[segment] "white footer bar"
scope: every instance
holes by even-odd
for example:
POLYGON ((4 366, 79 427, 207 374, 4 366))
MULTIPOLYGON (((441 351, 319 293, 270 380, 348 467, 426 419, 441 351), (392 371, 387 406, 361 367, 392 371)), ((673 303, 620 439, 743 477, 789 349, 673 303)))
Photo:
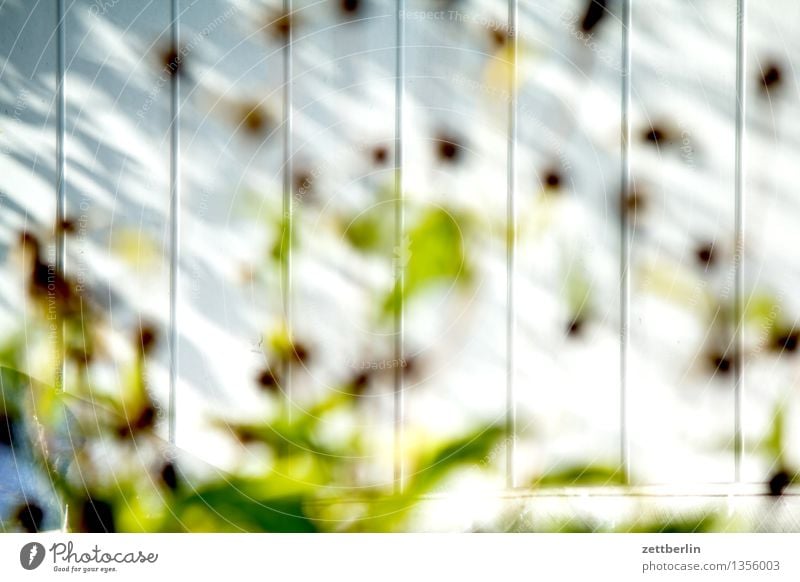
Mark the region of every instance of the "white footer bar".
POLYGON ((187 574, 202 575, 202 580, 324 580, 417 582, 431 580, 679 580, 800 580, 800 535, 792 534, 255 534, 70 535, 55 533, 36 535, 8 534, 0 536, 0 580, 26 580, 89 579, 100 580, 176 580, 187 574))

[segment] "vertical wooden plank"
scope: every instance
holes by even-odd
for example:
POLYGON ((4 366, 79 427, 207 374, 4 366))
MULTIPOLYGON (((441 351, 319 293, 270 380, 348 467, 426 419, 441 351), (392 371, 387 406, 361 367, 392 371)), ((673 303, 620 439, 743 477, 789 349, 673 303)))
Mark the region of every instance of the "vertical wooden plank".
MULTIPOLYGON (((180 230, 182 210, 181 199, 181 158, 180 154, 181 118, 180 76, 176 69, 170 77, 170 126, 169 147, 170 151, 169 172, 169 189, 170 193, 169 214, 169 381, 168 424, 168 438, 170 445, 176 445, 176 431, 178 411, 177 387, 179 375, 179 360, 178 339, 180 335, 178 309, 178 295, 180 255, 180 230)), ((175 61, 171 65, 178 67, 181 13, 179 0, 170 0, 170 38, 168 50, 171 55, 175 55, 175 61)))
POLYGON ((48 385, 57 384, 59 351, 54 318, 41 328, 40 302, 46 301, 46 289, 37 290, 32 279, 33 246, 22 244, 23 232, 36 238, 41 258, 50 271, 55 271, 58 253, 56 247, 57 233, 55 229, 58 197, 57 168, 58 103, 57 96, 57 12, 55 3, 39 3, 34 5, 7 4, 0 8, 0 48, 4 57, 0 70, 2 85, 0 92, 0 220, 0 326, 3 330, 0 340, 7 354, 26 354, 23 359, 15 358, 1 362, 5 366, 16 368, 48 385))
MULTIPOLYGON (((405 195, 407 250, 405 306, 406 355, 409 366, 406 376, 407 445, 405 450, 411 476, 425 475, 437 470, 422 457, 423 444, 435 445, 465 438, 486 450, 478 459, 460 468, 460 478, 441 484, 442 491, 454 487, 500 490, 510 479, 507 452, 514 450, 504 431, 509 430, 510 371, 507 367, 511 335, 508 274, 513 271, 513 232, 510 228, 512 190, 507 187, 514 170, 508 164, 511 99, 507 97, 513 78, 513 38, 509 38, 509 6, 508 2, 432 3, 408 0, 404 16, 407 33, 407 79, 405 195)), ((462 508, 464 515, 474 515, 477 508, 462 508)))
MULTIPOLYGON (((61 231, 57 229, 59 128, 58 61, 57 2, 7 3, 0 5, 0 170, 0 355, 0 430, 3 436, 0 446, 0 532, 31 531, 31 523, 20 519, 21 515, 33 515, 37 508, 41 513, 39 529, 58 529, 63 519, 63 510, 54 485, 37 463, 23 436, 36 422, 27 403, 26 376, 35 379, 47 392, 60 384, 61 349, 59 319, 63 312, 51 285, 62 267, 59 252, 64 247, 56 244, 61 231)), ((46 411, 33 410, 39 419, 46 411)))
POLYGON ((798 396, 797 352, 800 307, 796 292, 798 272, 793 252, 800 215, 795 200, 793 181, 798 173, 795 148, 800 131, 794 109, 797 96, 798 41, 794 30, 800 11, 796 3, 780 1, 766 4, 749 1, 746 24, 748 41, 745 56, 745 96, 747 105, 744 149, 745 175, 743 195, 746 210, 743 253, 744 309, 742 421, 744 448, 742 475, 743 481, 765 483, 764 491, 780 494, 794 477, 800 466, 800 400, 798 396))
POLYGON ((622 86, 621 3, 574 1, 555 6, 538 2, 522 8, 520 115, 521 148, 519 218, 519 362, 520 434, 519 453, 522 484, 544 487, 615 485, 624 481, 620 455, 622 435, 620 353, 621 302, 620 255, 621 241, 619 208, 622 86))
POLYGON ((374 486, 390 488, 396 476, 393 380, 400 369, 396 354, 395 330, 392 291, 397 263, 395 174, 392 162, 398 150, 393 142, 395 127, 395 2, 296 1, 295 76, 294 220, 295 224, 294 328, 298 338, 309 347, 311 356, 296 374, 298 415, 314 416, 314 402, 337 400, 348 403, 319 420, 321 432, 335 436, 317 452, 336 451, 335 467, 331 485, 338 488, 374 486))
POLYGON ((516 210, 517 186, 518 110, 518 86, 519 82, 518 67, 519 37, 519 8, 517 0, 509 0, 507 21, 509 72, 508 86, 509 100, 508 106, 507 165, 507 183, 506 220, 507 239, 506 248, 507 262, 506 283, 507 289, 506 312, 506 438, 506 487, 511 488, 517 487, 516 466, 517 417, 516 376, 515 358, 516 352, 516 264, 518 223, 516 210))
POLYGON ((624 205, 632 231, 630 395, 631 464, 634 481, 641 483, 696 483, 729 482, 735 479, 736 377, 735 333, 737 256, 735 238, 736 1, 720 0, 711 2, 683 4, 655 1, 645 9, 633 6, 632 188, 624 205))
POLYGON ((170 121, 170 70, 167 63, 170 34, 169 4, 113 3, 100 4, 84 0, 69 1, 65 18, 67 82, 66 97, 67 164, 69 169, 66 185, 66 218, 76 225, 76 237, 71 240, 67 271, 81 285, 82 328, 68 332, 81 340, 74 349, 84 349, 85 357, 72 358, 66 375, 76 394, 85 395, 89 385, 95 394, 107 394, 122 403, 130 424, 155 416, 155 431, 164 438, 168 437, 169 391, 169 311, 170 121), (143 369, 136 363, 141 351, 143 369), (141 371, 141 382, 134 377, 141 371))
POLYGON ((261 472, 272 461, 271 452, 244 436, 236 426, 262 424, 279 413, 281 395, 286 386, 283 372, 272 345, 276 337, 284 337, 282 257, 284 219, 283 164, 283 49, 286 40, 281 1, 262 3, 217 0, 213 2, 182 3, 181 30, 181 144, 183 200, 179 297, 181 314, 179 386, 181 391, 177 444, 218 467, 261 472))
MULTIPOLYGON (((395 128, 394 139, 395 157, 394 192, 395 202, 394 206, 395 222, 394 245, 395 251, 404 248, 406 218, 405 205, 405 157, 406 136, 405 119, 406 97, 406 29, 405 16, 406 4, 405 0, 397 0, 394 17, 395 23, 395 128)), ((406 413, 405 375, 402 367, 396 366, 394 370, 393 386, 394 392, 394 482, 395 492, 403 493, 405 487, 406 465, 405 445, 406 413)), ((393 353, 395 362, 405 362, 405 262, 401 260, 394 260, 394 286, 396 299, 394 306, 394 340, 393 353)))

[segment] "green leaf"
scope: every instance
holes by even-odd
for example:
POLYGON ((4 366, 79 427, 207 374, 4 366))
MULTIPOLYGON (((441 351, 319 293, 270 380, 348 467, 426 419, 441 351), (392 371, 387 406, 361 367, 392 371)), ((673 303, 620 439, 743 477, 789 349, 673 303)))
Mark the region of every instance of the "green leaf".
POLYGON ((670 516, 660 519, 641 521, 635 523, 627 527, 622 527, 618 529, 621 531, 632 533, 706 533, 719 531, 717 516, 712 513, 705 513, 698 515, 670 516))
POLYGON ((758 294, 753 293, 748 299, 745 306, 744 315, 745 322, 752 325, 766 325, 773 326, 780 313, 781 309, 777 300, 770 295, 764 293, 758 294))
POLYGON ((355 248, 360 251, 388 255, 391 249, 394 236, 394 215, 389 205, 379 204, 356 216, 347 226, 344 232, 345 239, 355 248))
POLYGON ((619 467, 608 466, 596 464, 570 466, 547 473, 535 480, 533 484, 534 487, 563 487, 592 485, 597 486, 610 486, 621 485, 625 483, 624 474, 619 467))
POLYGON ((393 249, 393 259, 396 268, 405 270, 405 278, 402 295, 397 285, 391 290, 383 304, 385 314, 392 314, 401 306, 404 301, 436 284, 447 283, 467 286, 473 279, 473 268, 467 257, 466 247, 470 221, 441 208, 435 208, 424 213, 415 226, 405 236, 400 246, 393 249))
MULTIPOLYGON (((263 496, 260 491, 261 486, 259 482, 235 479, 206 486, 190 496, 178 502, 173 509, 178 519, 183 521, 181 516, 189 518, 189 527, 203 529, 207 527, 209 531, 235 531, 283 533, 298 532, 305 533, 316 532, 318 528, 306 513, 301 496, 267 497, 263 496)), ((180 527, 180 522, 168 524, 167 529, 180 527)))

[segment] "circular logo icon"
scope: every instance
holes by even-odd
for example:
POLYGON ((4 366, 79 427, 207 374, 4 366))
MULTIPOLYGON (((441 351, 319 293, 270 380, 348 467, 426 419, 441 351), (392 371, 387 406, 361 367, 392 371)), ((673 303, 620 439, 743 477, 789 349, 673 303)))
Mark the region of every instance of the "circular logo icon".
POLYGON ((24 545, 20 552, 20 562, 23 568, 27 570, 33 570, 41 565, 45 557, 46 552, 44 546, 37 542, 31 542, 24 545))

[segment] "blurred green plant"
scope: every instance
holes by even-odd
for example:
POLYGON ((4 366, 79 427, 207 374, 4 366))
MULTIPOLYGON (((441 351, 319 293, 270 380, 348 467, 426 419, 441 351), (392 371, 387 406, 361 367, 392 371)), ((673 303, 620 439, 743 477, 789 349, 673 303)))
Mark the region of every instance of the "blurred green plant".
MULTIPOLYGON (((113 361, 121 372, 121 390, 100 389, 93 380, 92 367, 108 357, 96 333, 103 314, 89 297, 75 292, 75 281, 63 280, 64 291, 55 299, 59 323, 51 327, 52 302, 45 286, 31 285, 30 294, 42 305, 35 320, 28 322, 27 336, 12 336, 0 348, 0 362, 5 366, 2 379, 2 415, 13 420, 30 442, 31 461, 53 485, 67 528, 74 531, 257 531, 280 532, 341 531, 399 531, 411 520, 418 499, 436 490, 457 470, 480 463, 504 436, 502 429, 482 426, 457 438, 423 441, 405 451, 411 470, 401 494, 393 494, 392 483, 361 482, 354 476, 375 460, 368 437, 355 431, 346 438, 326 439, 323 429, 332 416, 356 412, 362 407, 370 382, 356 378, 305 403, 302 410, 281 394, 279 371, 304 363, 309 351, 282 328, 270 335, 265 347, 271 367, 257 378, 277 407, 271 418, 260 423, 236 423, 220 417, 217 423, 245 445, 257 444, 269 459, 268 469, 232 475, 208 468, 198 471, 160 438, 161 407, 148 388, 148 360, 159 340, 158 328, 142 321, 129 335, 131 359, 113 361), (31 333, 41 332, 40 341, 53 341, 52 331, 62 326, 66 331, 65 348, 41 362, 67 372, 68 394, 50 383, 33 381, 24 371, 32 353, 31 333)), ((447 214, 437 211, 424 215, 411 237, 423 251, 410 263, 410 289, 415 290, 437 277, 453 279, 463 272, 464 254, 457 226, 447 214)), ((27 234, 23 243, 35 252, 31 278, 39 277, 46 267, 38 250, 39 241, 27 234)))

